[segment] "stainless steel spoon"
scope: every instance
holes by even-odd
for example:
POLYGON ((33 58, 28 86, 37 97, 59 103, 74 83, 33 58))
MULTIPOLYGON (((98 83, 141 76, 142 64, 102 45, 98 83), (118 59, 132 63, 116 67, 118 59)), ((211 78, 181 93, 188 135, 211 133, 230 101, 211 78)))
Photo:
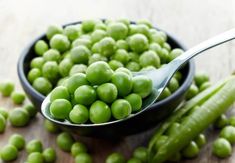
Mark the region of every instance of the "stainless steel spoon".
MULTIPOLYGON (((128 117, 127 119, 131 118, 147 110, 158 98, 169 82, 172 77, 179 68, 192 58, 197 55, 211 48, 231 40, 235 39, 235 28, 230 30, 216 36, 201 43, 188 50, 178 57, 166 65, 161 68, 157 69, 152 69, 147 71, 133 72, 134 77, 135 76, 140 75, 145 75, 149 77, 153 82, 153 90, 151 95, 146 98, 143 102, 142 109, 141 111, 128 117)), ((49 112, 50 100, 50 95, 48 95, 43 102, 41 107, 41 111, 44 116, 48 119, 57 123, 69 126, 80 127, 86 127, 110 125, 118 122, 123 120, 117 120, 100 124, 74 124, 66 120, 64 121, 59 121, 52 118, 49 112)))

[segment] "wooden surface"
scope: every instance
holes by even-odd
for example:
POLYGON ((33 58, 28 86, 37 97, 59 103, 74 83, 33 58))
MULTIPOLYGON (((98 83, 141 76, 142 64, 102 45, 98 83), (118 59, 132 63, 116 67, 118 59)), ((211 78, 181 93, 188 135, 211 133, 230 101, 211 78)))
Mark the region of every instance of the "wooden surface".
MULTIPOLYGON (((30 41, 43 32, 49 24, 56 23, 62 24, 79 20, 90 18, 128 18, 132 20, 137 20, 141 18, 149 19, 155 25, 172 33, 185 43, 189 47, 190 47, 210 37, 233 27, 235 27, 235 0, 229 0, 224 1, 218 0, 167 0, 73 0, 40 0, 36 1, 28 0, 0 0, 0 81, 7 78, 14 81, 17 85, 17 89, 21 90, 16 71, 16 66, 17 60, 22 50, 30 41)), ((202 70, 208 72, 213 82, 228 75, 235 69, 235 41, 234 41, 208 51, 196 58, 197 70, 202 70)), ((109 152, 118 151, 129 157, 134 147, 145 144, 150 136, 150 132, 134 136, 128 137, 116 142, 112 142, 105 140, 97 140, 85 138, 80 138, 81 141, 87 143, 93 157, 95 163, 102 163, 109 152)), ((45 147, 51 146, 56 148, 58 158, 57 163, 68 163, 73 162, 73 158, 55 147, 55 135, 50 134, 45 131, 42 126, 43 122, 42 118, 39 114, 36 119, 32 121, 28 127, 24 128, 11 128, 9 123, 5 133, 0 135, 0 148, 7 143, 9 136, 13 133, 19 133, 24 135, 27 141, 36 138, 41 139, 45 147)), ((218 133, 209 128, 208 133, 210 141, 207 146, 203 148, 199 157, 193 160, 186 160, 182 162, 201 163, 214 163, 218 162, 225 163, 230 163, 235 162, 235 147, 233 154, 230 158, 223 160, 217 159, 211 155, 211 143, 218 133)), ((4 106, 10 110, 15 107, 9 98, 0 97, 0 106, 4 106)), ((25 161, 27 154, 23 150, 15 163, 22 163, 25 161)))

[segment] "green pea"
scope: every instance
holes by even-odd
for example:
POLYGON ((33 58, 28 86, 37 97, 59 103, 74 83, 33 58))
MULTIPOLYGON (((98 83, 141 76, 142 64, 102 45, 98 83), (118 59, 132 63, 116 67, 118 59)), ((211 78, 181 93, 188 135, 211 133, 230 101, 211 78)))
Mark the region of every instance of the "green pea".
POLYGON ((175 92, 179 87, 179 83, 177 79, 173 77, 170 81, 168 85, 168 87, 171 92, 175 92))
POLYGON ((65 81, 65 85, 70 93, 70 94, 74 94, 75 90, 79 87, 83 85, 87 85, 90 83, 87 80, 86 75, 82 73, 78 73, 76 74, 75 74, 68 78, 66 82, 65 81))
POLYGON ((44 120, 44 127, 48 132, 53 133, 58 133, 60 130, 59 126, 58 126, 54 123, 48 120, 44 120))
POLYGON ((43 57, 37 57, 33 59, 32 59, 30 63, 30 68, 36 68, 41 69, 44 63, 45 62, 43 57))
POLYGON ((183 53, 184 51, 181 49, 175 48, 177 49, 174 49, 170 52, 169 57, 169 61, 171 61, 183 53))
POLYGON ((75 100, 78 104, 87 105, 85 106, 92 104, 96 99, 96 92, 94 88, 88 85, 84 85, 79 87, 75 90, 74 95, 75 100))
POLYGON ((48 148, 44 150, 42 154, 43 158, 43 160, 47 163, 52 163, 56 161, 56 153, 54 149, 52 148, 48 148))
POLYGON ((152 90, 152 80, 148 78, 149 77, 142 75, 138 75, 140 76, 135 76, 133 79, 133 93, 137 93, 138 94, 143 98, 144 98, 151 94, 152 90))
POLYGON ((112 76, 113 72, 109 65, 105 62, 103 61, 99 61, 97 62, 96 62, 92 64, 87 68, 86 75, 87 79, 91 84, 96 85, 98 84, 99 85, 107 82, 110 81, 112 76))
POLYGON ((131 71, 138 71, 142 68, 141 67, 137 62, 132 61, 126 64, 126 68, 130 70, 131 71))
POLYGON ((124 24, 128 27, 130 24, 130 20, 129 20, 126 18, 122 18, 115 21, 120 22, 124 24))
POLYGON ((171 94, 171 90, 170 92, 169 88, 166 87, 160 95, 158 99, 158 100, 162 100, 170 96, 171 94))
POLYGON ((9 120, 12 126, 18 127, 22 127, 27 125, 29 123, 30 117, 27 111, 21 108, 15 108, 17 109, 13 109, 10 113, 9 116, 9 120))
POLYGON ((235 126, 235 116, 231 116, 229 119, 229 125, 234 126, 235 126))
POLYGON ((112 70, 115 70, 119 68, 124 67, 124 64, 123 66, 122 62, 115 60, 110 60, 112 61, 108 61, 110 62, 108 63, 112 70))
POLYGON ((11 93, 11 97, 12 101, 16 104, 22 104, 25 100, 26 97, 24 93, 20 92, 15 92, 17 91, 11 93))
POLYGON ((29 142, 28 143, 26 146, 26 150, 28 154, 36 152, 40 152, 40 154, 43 150, 43 146, 40 140, 36 139, 32 140, 29 142))
POLYGON ((35 68, 31 69, 28 73, 27 78, 31 84, 32 83, 33 83, 35 79, 36 79, 42 76, 41 70, 37 68, 35 68))
POLYGON ((153 32, 150 31, 150 38, 151 42, 153 42, 157 43, 162 46, 163 46, 164 42, 165 42, 165 38, 164 37, 161 33, 162 32, 157 31, 153 32))
MULTIPOLYGON (((162 49, 160 45, 158 43, 152 42, 149 46, 149 50, 151 50, 158 54, 159 55, 161 51, 162 49)), ((161 56, 159 56, 159 57, 160 57, 161 56)), ((161 57, 161 59, 162 59, 162 58, 161 57)))
POLYGON ((120 49, 129 50, 129 46, 126 40, 118 40, 116 43, 117 49, 120 49))
POLYGON ((160 59, 156 53, 155 52, 150 50, 151 51, 147 51, 142 54, 139 59, 140 65, 143 67, 149 66, 153 66, 157 68, 161 67, 160 66, 160 59))
POLYGON ((105 24, 102 22, 98 23, 96 23, 95 28, 95 30, 99 30, 97 29, 102 30, 106 31, 106 27, 107 28, 105 24))
POLYGON ((19 150, 23 149, 25 145, 25 140, 23 136, 18 134, 13 134, 9 139, 9 144, 13 145, 14 146, 19 150))
POLYGON ((64 119, 69 117, 69 113, 72 109, 72 107, 71 103, 67 100, 63 99, 58 99, 54 100, 51 104, 49 110, 50 108, 50 112, 53 117, 57 119, 64 119))
POLYGON ((95 26, 95 21, 93 20, 86 20, 82 22, 82 30, 86 33, 93 31, 95 26))
POLYGON ((46 33, 47 38, 50 39, 56 34, 62 34, 63 32, 63 28, 61 26, 57 25, 50 25, 47 30, 46 33))
POLYGON ((198 94, 199 92, 199 91, 198 87, 194 84, 192 84, 188 90, 186 94, 186 99, 188 100, 192 98, 198 94))
POLYGON ((146 36, 142 34, 134 34, 134 35, 130 37, 129 44, 130 47, 132 51, 136 52, 137 53, 141 53, 146 50, 147 50, 149 45, 148 44, 148 40, 146 36))
POLYGON ((52 85, 47 79, 43 77, 40 77, 36 79, 33 83, 33 87, 38 91, 44 95, 47 95, 52 89, 52 85))
POLYGON ((132 75, 131 71, 126 68, 122 67, 119 68, 114 71, 117 72, 123 72, 130 76, 131 78, 132 76, 132 75))
POLYGON ((115 100, 112 104, 111 107, 111 111, 114 118, 120 120, 118 119, 123 119, 127 117, 131 114, 132 109, 130 104, 127 100, 121 99, 117 99, 119 100, 115 100))
POLYGON ((65 77, 69 75, 70 73, 71 68, 73 67, 73 63, 70 58, 66 58, 62 60, 59 64, 59 71, 61 75, 61 76, 65 77))
POLYGON ((0 107, 0 113, 5 119, 6 121, 8 117, 9 116, 8 111, 4 108, 0 107))
POLYGON ((71 148, 74 142, 74 138, 68 133, 66 132, 64 132, 58 135, 56 140, 57 144, 59 147, 61 149, 66 152, 70 152, 71 150, 71 148))
POLYGON ((155 147, 156 151, 164 144, 166 144, 164 143, 168 140, 168 136, 164 135, 161 135, 157 141, 156 140, 155 147))
POLYGON ((98 29, 94 31, 91 35, 91 39, 92 43, 95 43, 99 41, 105 37, 107 36, 107 35, 106 31, 98 29))
POLYGON ((17 159, 18 155, 18 151, 16 147, 12 145, 7 145, 3 147, 2 148, 0 152, 1 156, 1 159, 4 161, 12 161, 17 159))
POLYGON ((79 29, 77 26, 73 25, 70 25, 66 27, 65 26, 64 33, 68 38, 71 42, 72 41, 78 38, 80 34, 79 29))
POLYGON ((199 88, 200 93, 201 92, 208 88, 212 85, 210 82, 205 82, 202 84, 201 85, 199 88))
POLYGON ((141 160, 140 160, 136 158, 131 158, 126 162, 129 163, 142 163, 141 160))
POLYGON ((227 125, 228 125, 228 119, 226 115, 224 114, 223 114, 215 121, 214 125, 216 128, 220 128, 221 129, 227 125))
POLYGON ((131 36, 137 33, 137 25, 135 24, 130 24, 129 27, 129 31, 128 36, 131 36))
POLYGON ((3 133, 5 131, 6 125, 6 120, 2 114, 0 114, 0 133, 3 133))
POLYGON ((73 63, 76 63, 87 64, 88 62, 89 57, 91 53, 89 49, 86 47, 82 45, 78 45, 80 46, 74 47, 71 51, 71 61, 72 59, 73 63))
POLYGON ((230 142, 232 144, 234 144, 235 142, 235 127, 231 126, 227 126, 225 127, 221 130, 220 137, 224 138, 230 142))
POLYGON ((42 154, 39 152, 34 152, 30 153, 27 159, 27 163, 44 163, 44 159, 42 154))
POLYGON ((69 114, 69 117, 72 122, 78 124, 82 124, 88 121, 89 117, 89 112, 87 108, 83 105, 78 104, 76 105, 75 105, 69 114))
POLYGON ((87 66, 83 64, 77 64, 73 65, 73 66, 70 70, 69 75, 71 76, 78 73, 85 73, 87 68, 87 66))
POLYGON ((114 59, 121 62, 121 63, 126 64, 130 59, 129 55, 127 51, 123 49, 118 49, 114 55, 113 59, 114 59))
POLYGON ((166 49, 169 53, 171 51, 171 47, 169 43, 165 42, 163 44, 163 48, 166 49))
POLYGON ((77 39, 72 42, 72 48, 79 46, 84 46, 88 48, 89 49, 90 49, 92 45, 92 41, 91 43, 90 39, 80 37, 80 38, 77 39))
POLYGON ((42 56, 44 53, 45 52, 48 50, 48 44, 43 40, 38 40, 35 45, 34 48, 35 51, 37 55, 38 55, 42 56))
POLYGON ((51 91, 50 97, 50 101, 52 102, 57 99, 63 99, 70 100, 70 96, 69 92, 67 88, 63 86, 59 86, 55 88, 51 91))
POLYGON ((111 37, 116 40, 125 39, 128 33, 128 29, 126 25, 120 22, 113 22, 115 23, 110 23, 107 27, 107 34, 111 37))
POLYGON ((95 102, 91 105, 90 110, 90 120, 91 122, 96 124, 97 123, 104 123, 109 121, 111 117, 111 111, 109 107, 106 103, 103 102, 98 100, 98 101, 95 102))
POLYGON ((182 155, 187 158, 192 158, 196 157, 199 153, 199 149, 197 145, 194 141, 191 141, 190 144, 185 147, 182 151, 182 155))
POLYGON ((179 81, 183 80, 182 79, 182 73, 178 71, 174 74, 174 76, 173 77, 179 81))
POLYGON ((44 61, 52 61, 59 62, 61 58, 61 56, 58 50, 54 49, 50 49, 44 53, 43 56, 44 61))
POLYGON ((143 24, 137 24, 136 30, 138 34, 139 33, 145 35, 146 37, 150 37, 149 27, 147 25, 143 24))
POLYGON ((116 46, 115 44, 115 40, 113 38, 109 37, 106 37, 102 39, 97 43, 99 44, 98 49, 99 53, 106 57, 109 57, 115 53, 116 46))
POLYGON ((72 145, 71 150, 72 156, 75 157, 79 154, 82 153, 86 153, 87 152, 87 148, 83 143, 79 142, 76 142, 72 145))
POLYGON ((230 142, 223 138, 218 138, 213 144, 212 149, 212 153, 216 156, 221 158, 225 158, 230 156, 232 153, 232 148, 230 142))
POLYGON ((47 78, 49 80, 53 83, 58 80, 59 76, 60 78, 59 68, 58 64, 54 61, 49 61, 47 62, 43 65, 42 70, 43 77, 47 78))
POLYGON ((129 52, 129 56, 131 61, 138 62, 139 62, 139 57, 140 55, 134 52, 129 52))
POLYGON ((208 82, 209 80, 209 76, 204 72, 199 72, 195 74, 194 79, 195 82, 198 87, 200 87, 204 82, 208 82))
POLYGON ((126 96, 131 92, 133 84, 132 79, 130 76, 123 72, 115 72, 112 77, 111 81, 117 88, 119 97, 120 96, 126 96))
POLYGON ((194 141, 200 149, 202 147, 206 144, 206 138, 204 134, 199 134, 195 139, 194 141))
POLYGON ((105 102, 107 103, 111 103, 117 98, 118 92, 118 91, 115 85, 111 83, 107 83, 103 84, 99 86, 98 86, 97 90, 97 94, 99 98, 100 99, 105 102))
POLYGON ((103 61, 107 62, 109 60, 107 58, 97 53, 96 53, 91 56, 90 57, 88 63, 89 65, 95 62, 99 61, 103 61))
POLYGON ((177 133, 178 133, 180 126, 180 124, 176 122, 175 122, 167 129, 166 134, 166 135, 171 136, 169 135, 173 135, 177 133))
POLYGON ((133 156, 138 159, 142 161, 143 163, 146 162, 147 162, 148 152, 146 148, 144 147, 139 147, 135 149, 133 153, 133 156))
POLYGON ((6 81, 2 83, 0 83, 0 90, 3 96, 10 96, 11 94, 14 90, 14 87, 15 89, 14 83, 13 83, 10 81, 6 81))
POLYGON ((89 154, 85 153, 79 153, 75 158, 75 163, 92 163, 92 158, 89 154))
POLYGON ((131 106, 132 112, 132 113, 140 111, 142 106, 142 99, 140 95, 133 93, 131 94, 130 94, 124 98, 130 103, 131 106))
POLYGON ((152 26, 151 22, 147 21, 149 20, 143 19, 141 19, 137 21, 137 24, 142 24, 146 25, 150 28, 152 28, 152 26))
POLYGON ((124 156, 119 153, 113 153, 109 155, 106 159, 105 163, 125 163, 125 159, 124 156))

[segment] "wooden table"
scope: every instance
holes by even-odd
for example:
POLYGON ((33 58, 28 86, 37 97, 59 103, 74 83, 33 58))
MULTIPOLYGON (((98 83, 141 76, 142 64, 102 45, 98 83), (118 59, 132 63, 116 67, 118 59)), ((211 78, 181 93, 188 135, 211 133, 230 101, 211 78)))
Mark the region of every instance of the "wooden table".
MULTIPOLYGON (((185 43, 189 47, 190 47, 208 38, 235 26, 235 1, 231 0, 222 1, 220 0, 179 0, 181 1, 173 0, 169 1, 163 0, 76 0, 42 0, 38 1, 26 0, 0 0, 0 81, 7 78, 14 81, 17 86, 17 90, 21 90, 16 71, 16 65, 18 57, 25 46, 34 38, 45 31, 46 27, 50 24, 55 23, 61 24, 89 18, 120 18, 125 17, 133 20, 137 20, 141 18, 149 19, 155 25, 172 33, 185 43)), ((197 70, 203 70, 210 74, 212 81, 216 81, 219 79, 229 75, 235 68, 234 60, 235 62, 235 42, 230 42, 207 52, 196 58, 197 70)), ((112 142, 105 140, 98 140, 86 138, 79 139, 87 144, 96 163, 102 163, 108 153, 115 151, 123 153, 126 157, 130 157, 131 153, 136 146, 144 145, 148 141, 151 131, 141 134, 124 138, 119 141, 112 142)), ((42 125, 44 121, 39 114, 26 128, 12 128, 9 123, 5 133, 0 135, 0 148, 7 143, 9 136, 15 132, 24 135, 27 141, 36 138, 41 139, 45 147, 51 146, 56 148, 58 157, 57 163, 68 163, 73 162, 73 158, 68 154, 63 152, 56 147, 55 142, 55 135, 50 134, 45 131, 42 125)), ((208 133, 209 139, 207 146, 203 148, 199 157, 193 160, 186 160, 181 162, 207 163, 212 162, 217 162, 230 163, 235 162, 235 148, 234 155, 227 159, 223 160, 218 159, 211 155, 211 143, 214 138, 218 136, 218 132, 209 129, 208 133)), ((12 105, 11 99, 0 97, 0 106, 4 106, 10 110, 17 106, 12 105)), ((23 151, 15 162, 20 163, 25 161, 27 154, 23 151)))

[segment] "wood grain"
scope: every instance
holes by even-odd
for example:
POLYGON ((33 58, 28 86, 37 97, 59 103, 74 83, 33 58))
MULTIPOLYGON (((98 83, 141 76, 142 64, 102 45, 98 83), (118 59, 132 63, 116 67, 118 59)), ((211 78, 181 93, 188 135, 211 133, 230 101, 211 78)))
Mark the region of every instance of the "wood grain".
MULTIPOLYGON (((218 0, 183 0, 179 1, 175 0, 168 1, 164 0, 77 0, 41 0, 37 1, 27 0, 0 0, 0 81, 7 78, 15 81, 18 90, 21 90, 16 71, 17 60, 24 47, 34 38, 44 32, 47 26, 53 23, 64 24, 66 23, 89 18, 128 18, 132 20, 137 20, 143 18, 148 19, 155 25, 175 35, 189 47, 190 47, 212 36, 231 28, 235 26, 235 0, 229 0, 224 1, 218 0)), ((228 75, 235 69, 233 62, 235 59, 235 42, 231 42, 208 51, 196 58, 197 70, 201 71, 205 71, 209 73, 213 82, 228 75)), ((115 150, 124 153, 126 157, 130 157, 131 153, 136 146, 145 145, 151 135, 151 131, 125 138, 119 141, 111 142, 107 140, 99 140, 87 138, 78 138, 87 144, 94 159, 94 163, 102 163, 107 155, 115 150)), ((45 147, 51 146, 56 148, 58 156, 57 163, 68 163, 73 162, 73 158, 68 154, 63 152, 56 147, 55 142, 55 136, 46 132, 43 128, 43 119, 39 114, 36 119, 32 121, 27 128, 12 128, 9 123, 5 133, 0 135, 0 148, 7 143, 9 136, 13 133, 19 133, 24 135, 27 141, 36 138, 41 139, 45 147)), ((190 163, 230 163, 235 162, 235 148, 234 155, 227 159, 221 160, 216 158, 211 155, 211 143, 218 134, 215 130, 209 129, 207 133, 210 142, 203 149, 199 157, 193 160, 186 160, 181 162, 190 163)), ((9 98, 0 97, 0 106, 6 107, 10 110, 15 107, 9 98)), ((23 150, 15 163, 22 163, 26 160, 27 154, 23 150)))

